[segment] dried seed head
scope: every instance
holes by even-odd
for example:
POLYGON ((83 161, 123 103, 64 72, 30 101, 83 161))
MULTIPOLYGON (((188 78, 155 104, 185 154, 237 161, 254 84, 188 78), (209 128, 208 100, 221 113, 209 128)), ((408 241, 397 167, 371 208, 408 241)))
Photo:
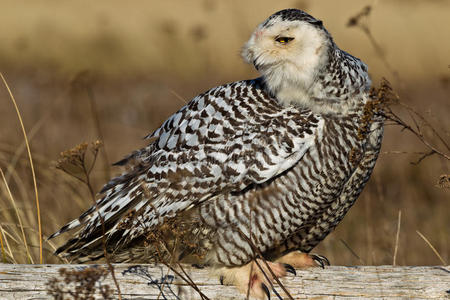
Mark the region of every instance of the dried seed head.
POLYGON ((450 189, 450 175, 448 174, 444 174, 442 175, 441 175, 436 186, 443 189, 450 189))

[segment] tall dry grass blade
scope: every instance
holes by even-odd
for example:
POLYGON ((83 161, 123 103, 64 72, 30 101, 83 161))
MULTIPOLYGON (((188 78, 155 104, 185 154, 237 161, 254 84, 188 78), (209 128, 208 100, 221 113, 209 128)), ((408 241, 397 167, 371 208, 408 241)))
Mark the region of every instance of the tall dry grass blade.
POLYGON ((107 153, 106 148, 104 137, 102 129, 100 122, 100 117, 97 106, 95 97, 94 92, 91 86, 90 85, 86 85, 89 103, 90 105, 92 118, 97 132, 98 137, 103 144, 103 148, 101 154, 102 152, 104 162, 105 180, 107 181, 110 179, 111 175, 110 161, 107 153))
MULTIPOLYGON (((14 154, 14 155, 10 161, 6 170, 5 175, 8 182, 9 182, 10 177, 12 176, 12 172, 16 166, 20 159, 23 153, 26 149, 26 145, 25 141, 21 143, 21 144, 17 149, 14 154)), ((31 141, 39 130, 43 127, 42 126, 46 120, 50 115, 49 112, 48 114, 39 120, 31 129, 28 134, 28 138, 30 142, 31 141)))
POLYGON ((0 244, 2 256, 3 263, 7 263, 6 256, 6 254, 4 246, 3 239, 2 230, 0 230, 0 244))
POLYGON ((394 251, 393 262, 393 266, 397 265, 396 264, 396 259, 398 251, 399 238, 400 232, 401 220, 401 216, 402 214, 400 209, 398 215, 397 229, 395 243, 394 251))
POLYGON ((357 258, 362 265, 365 265, 365 263, 363 259, 359 256, 356 253, 344 240, 340 238, 341 239, 339 239, 342 244, 348 249, 353 256, 357 258))
MULTIPOLYGON (((46 239, 47 245, 48 243, 53 250, 52 253, 54 253, 57 249, 57 248, 53 242, 51 242, 51 240, 46 239)), ((68 259, 64 257, 56 256, 57 257, 62 260, 65 264, 69 264, 70 263, 68 259)))
POLYGON ((11 250, 11 248, 8 241, 7 236, 7 232, 2 228, 4 227, 0 225, 0 231, 1 233, 4 238, 4 240, 6 247, 5 249, 8 249, 8 253, 10 258, 11 258, 12 262, 16 264, 17 262, 11 250))
POLYGON ((2 169, 0 167, 0 174, 4 183, 7 192, 15 211, 18 219, 20 228, 21 230, 23 242, 26 250, 27 255, 31 263, 34 264, 34 262, 30 252, 29 249, 25 233, 24 228, 21 217, 20 216, 19 211, 16 204, 13 196, 11 192, 9 187, 2 169))
POLYGON ((181 103, 183 103, 183 105, 187 104, 188 100, 187 102, 183 97, 173 90, 172 89, 168 91, 175 96, 178 100, 180 100, 181 103))
MULTIPOLYGON (((3 229, 3 231, 2 233, 5 238, 5 244, 8 244, 6 243, 7 239, 6 241, 7 236, 14 242, 17 244, 20 244, 20 235, 19 235, 16 233, 15 233, 18 237, 18 239, 15 238, 13 234, 14 233, 11 233, 3 229)), ((5 227, 5 224, 3 223, 1 223, 2 228, 5 227)), ((6 245, 7 247, 9 246, 7 245, 6 245)))
POLYGON ((42 228, 41 223, 40 208, 39 199, 36 178, 33 161, 29 144, 25 128, 22 119, 17 103, 5 78, 3 74, 0 71, 0 76, 9 94, 10 98, 13 103, 20 123, 27 149, 29 158, 32 175, 34 187, 36 204, 37 212, 38 225, 39 237, 39 261, 41 265, 43 262, 43 251, 42 228))
POLYGON ((428 245, 436 255, 442 263, 443 265, 447 265, 447 263, 445 261, 434 247, 429 241, 422 233, 417 230, 416 231, 416 232, 428 245))

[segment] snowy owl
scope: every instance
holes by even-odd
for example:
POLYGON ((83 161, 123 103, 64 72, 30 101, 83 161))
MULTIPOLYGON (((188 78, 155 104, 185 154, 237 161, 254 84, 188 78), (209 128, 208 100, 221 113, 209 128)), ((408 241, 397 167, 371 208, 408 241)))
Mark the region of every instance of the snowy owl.
POLYGON ((259 78, 234 82, 213 88, 197 96, 170 117, 148 137, 149 145, 131 154, 116 164, 129 166, 126 172, 107 183, 101 191, 101 198, 78 218, 67 224, 51 237, 78 227, 78 232, 55 252, 77 261, 86 261, 103 258, 102 234, 106 241, 106 248, 112 261, 129 262, 175 261, 208 266, 227 284, 235 284, 243 293, 250 287, 250 295, 262 299, 269 296, 268 281, 275 278, 263 276, 264 268, 271 267, 274 276, 281 277, 299 267, 325 265, 326 258, 308 253, 334 229, 358 197, 373 170, 381 145, 383 130, 383 119, 375 116, 367 123, 364 107, 370 100, 369 91, 371 84, 365 63, 337 47, 321 21, 300 10, 287 8, 272 15, 257 27, 242 49, 242 57, 260 72, 259 78), (266 260, 261 270, 254 266, 255 262, 266 260), (368 130, 361 130, 362 124, 370 124, 368 130))

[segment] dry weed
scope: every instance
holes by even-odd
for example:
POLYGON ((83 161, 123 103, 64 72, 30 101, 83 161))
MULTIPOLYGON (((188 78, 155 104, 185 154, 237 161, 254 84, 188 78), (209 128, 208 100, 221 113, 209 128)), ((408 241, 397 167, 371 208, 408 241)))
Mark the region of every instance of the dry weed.
POLYGON ((47 284, 47 293, 52 296, 56 300, 92 300, 96 298, 94 297, 97 293, 101 295, 103 300, 110 300, 114 299, 112 292, 109 286, 102 283, 109 273, 108 270, 101 267, 88 267, 81 270, 70 270, 63 268, 59 269, 59 277, 51 279, 47 284))

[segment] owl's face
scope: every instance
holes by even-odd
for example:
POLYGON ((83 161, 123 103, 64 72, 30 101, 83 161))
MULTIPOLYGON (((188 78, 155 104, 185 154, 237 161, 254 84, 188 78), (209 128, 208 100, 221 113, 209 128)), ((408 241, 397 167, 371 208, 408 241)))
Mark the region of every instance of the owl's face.
POLYGON ((266 25, 266 22, 259 25, 243 48, 242 55, 248 63, 253 63, 256 68, 261 72, 268 68, 282 65, 296 67, 300 72, 303 68, 314 67, 325 54, 330 40, 324 30, 305 21, 296 21, 283 20, 279 17, 270 20, 266 25))
POLYGON ((264 22, 258 26, 242 49, 242 55, 245 61, 254 65, 257 70, 261 73, 272 92, 276 94, 287 85, 294 85, 298 87, 306 89, 311 85, 320 69, 328 62, 328 52, 329 48, 332 44, 332 40, 327 32, 322 26, 321 21, 315 19, 303 12, 297 11, 299 18, 291 18, 281 15, 274 14, 264 22), (301 14, 305 14, 308 18, 301 14))

